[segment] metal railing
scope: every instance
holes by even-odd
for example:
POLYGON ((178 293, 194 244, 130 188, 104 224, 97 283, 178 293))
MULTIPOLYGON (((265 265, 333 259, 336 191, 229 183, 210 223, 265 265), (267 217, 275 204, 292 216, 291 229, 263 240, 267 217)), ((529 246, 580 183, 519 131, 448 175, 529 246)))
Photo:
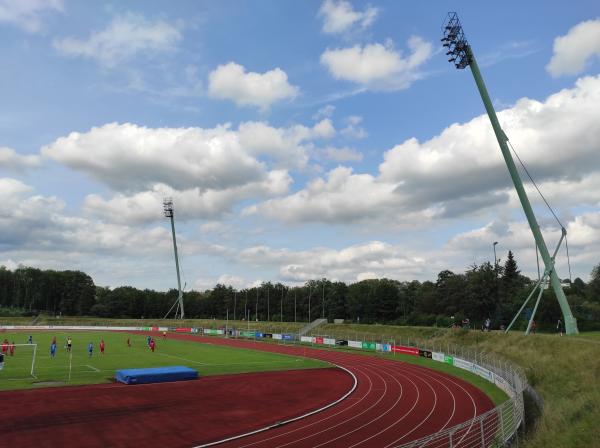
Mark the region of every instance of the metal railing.
MULTIPOLYGON (((523 392, 528 386, 523 370, 494 354, 484 353, 446 344, 437 344, 414 338, 412 340, 407 337, 402 339, 386 338, 376 334, 365 335, 358 333, 351 340, 359 340, 402 345, 439 353, 470 362, 491 372, 493 376, 487 380, 495 379, 495 383, 508 395, 508 400, 494 408, 467 421, 407 443, 391 445, 395 448, 414 448, 418 447, 437 448, 492 448, 508 446, 517 437, 519 428, 524 424, 524 407, 523 392)), ((333 335, 319 335, 324 338, 336 338, 341 339, 339 334, 333 335)), ((387 356, 393 357, 392 353, 387 352, 387 356)))

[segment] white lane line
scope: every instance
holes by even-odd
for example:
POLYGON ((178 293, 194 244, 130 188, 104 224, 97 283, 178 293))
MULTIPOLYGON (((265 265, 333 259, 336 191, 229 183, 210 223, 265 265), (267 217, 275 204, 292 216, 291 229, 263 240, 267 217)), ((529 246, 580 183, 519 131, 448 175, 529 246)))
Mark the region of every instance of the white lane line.
MULTIPOLYGON (((363 414, 378 406, 381 401, 386 397, 387 393, 387 383, 383 377, 376 372, 372 372, 383 382, 384 387, 383 392, 379 399, 366 409, 359 413, 335 425, 327 427, 321 431, 315 432, 309 435, 277 446, 278 448, 287 446, 292 445, 310 438, 323 433, 330 431, 334 428, 338 427, 341 425, 347 425, 349 422, 358 418, 363 414)), ((361 421, 360 419, 357 421, 361 421)))
MULTIPOLYGON (((375 418, 352 430, 332 439, 326 441, 314 447, 315 448, 328 444, 353 433, 360 430, 385 416, 389 412, 396 407, 396 406, 400 401, 403 395, 404 389, 402 385, 397 378, 392 375, 387 371, 385 371, 386 375, 387 375, 397 383, 400 387, 400 393, 395 401, 385 412, 381 413, 375 418)), ((349 446, 349 448, 353 447, 362 443, 377 435, 376 434, 367 439, 363 440, 353 445, 349 446)), ((386 383, 386 392, 387 394, 387 380, 386 383)), ((382 371, 387 370, 387 369, 382 368, 382 371)))
MULTIPOLYGON (((466 432, 459 440, 456 444, 457 447, 464 439, 468 435, 472 428, 474 423, 473 419, 477 414, 477 406, 473 397, 461 384, 453 380, 452 374, 446 374, 432 370, 431 375, 426 375, 430 377, 433 375, 436 376, 445 381, 449 382, 453 384, 463 391, 470 399, 472 403, 474 410, 474 415, 470 419, 470 424, 466 432)), ((386 447, 395 446, 400 446, 395 444, 399 443, 398 442, 414 431, 414 428, 413 430, 399 438, 386 447)), ((453 398, 456 396, 452 393, 453 398)), ((435 433, 433 431, 432 435, 435 433)), ((447 422, 445 426, 447 426, 447 422)), ((423 368, 427 369, 426 367, 423 368)), ((428 418, 429 416, 425 417, 428 418)))
POLYGON ((92 366, 88 364, 86 364, 85 367, 87 367, 93 371, 98 372, 102 371, 101 370, 96 368, 97 367, 92 366))
MULTIPOLYGON (((262 439, 239 447, 243 448, 270 441, 280 437, 284 437, 288 435, 319 424, 333 418, 350 410, 361 403, 371 393, 373 386, 371 379, 362 369, 355 366, 353 366, 353 370, 360 372, 366 378, 369 383, 369 388, 362 397, 356 398, 347 398, 347 400, 356 400, 352 405, 342 409, 322 419, 288 431, 286 431, 268 438, 262 439)), ((343 356, 340 354, 336 354, 338 359, 329 362, 339 362, 343 360, 346 360, 347 356, 343 356)))
POLYGON ((279 426, 285 424, 300 420, 325 410, 339 403, 348 397, 349 395, 353 393, 357 386, 357 377, 349 370, 340 366, 335 366, 345 371, 352 376, 354 382, 352 388, 337 400, 321 408, 312 411, 298 417, 292 418, 285 421, 281 422, 244 434, 239 435, 222 440, 198 446, 193 448, 200 448, 212 446, 244 437, 255 434, 260 433, 279 426))

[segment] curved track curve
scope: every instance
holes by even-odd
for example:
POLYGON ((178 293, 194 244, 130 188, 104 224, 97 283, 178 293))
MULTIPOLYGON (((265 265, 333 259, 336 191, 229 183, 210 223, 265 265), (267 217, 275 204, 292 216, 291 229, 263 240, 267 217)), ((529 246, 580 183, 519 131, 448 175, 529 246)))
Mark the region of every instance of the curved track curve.
MULTIPOLYGON (((466 421, 493 408, 493 403, 483 392, 465 381, 440 372, 390 359, 343 351, 326 350, 232 339, 221 339, 178 334, 173 337, 207 343, 314 358, 333 363, 351 371, 356 377, 358 382, 355 391, 342 402, 322 412, 285 425, 229 442, 219 443, 218 447, 244 447, 261 448, 288 447, 293 448, 316 447, 394 447, 466 421)), ((460 446, 460 440, 455 442, 455 446, 460 446)))

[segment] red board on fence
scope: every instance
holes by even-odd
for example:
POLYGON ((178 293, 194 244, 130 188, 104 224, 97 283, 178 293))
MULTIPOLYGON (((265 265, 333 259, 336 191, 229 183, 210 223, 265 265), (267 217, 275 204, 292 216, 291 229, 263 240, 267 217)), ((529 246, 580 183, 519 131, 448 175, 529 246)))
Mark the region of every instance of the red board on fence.
POLYGON ((152 328, 151 326, 151 331, 159 331, 159 327, 157 326, 153 326, 152 328))
POLYGON ((318 344, 323 344, 324 342, 324 338, 322 337, 315 337, 315 343, 318 344))
POLYGON ((396 353, 400 353, 405 354, 419 356, 419 350, 418 348, 402 346, 394 345, 392 345, 392 351, 396 353))
POLYGON ((179 327, 175 329, 176 332, 180 332, 191 333, 192 328, 179 328, 179 327))

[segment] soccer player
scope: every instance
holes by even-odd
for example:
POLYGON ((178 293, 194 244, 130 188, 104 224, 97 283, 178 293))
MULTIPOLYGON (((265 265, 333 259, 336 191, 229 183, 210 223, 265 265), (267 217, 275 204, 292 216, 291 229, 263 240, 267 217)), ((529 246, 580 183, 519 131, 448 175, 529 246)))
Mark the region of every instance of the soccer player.
POLYGON ((28 342, 30 344, 34 343, 33 342, 32 335, 29 335, 28 342))
POLYGON ((55 358, 56 352, 56 346, 57 348, 56 342, 54 339, 50 347, 50 354, 51 358, 55 358))
POLYGON ((88 347, 88 353, 89 357, 92 357, 93 351, 93 343, 91 342, 89 342, 88 347))
POLYGON ((151 336, 149 336, 148 335, 147 340, 148 347, 150 347, 151 340, 152 340, 151 336))
POLYGON ((105 346, 104 340, 102 338, 100 344, 100 346, 99 344, 101 354, 104 354, 105 346))
POLYGON ((150 348, 153 353, 155 350, 155 343, 154 339, 151 339, 150 342, 150 348))
POLYGON ((2 370, 4 365, 4 354, 2 353, 0 353, 0 370, 2 370))
POLYGON ((5 339, 2 344, 1 349, 2 347, 2 353, 5 354, 7 353, 8 347, 8 341, 9 340, 5 339))
POLYGON ((70 352, 72 347, 72 340, 70 336, 67 339, 67 351, 70 352))
POLYGON ((167 335, 167 332, 165 331, 163 331, 163 339, 166 339, 167 335))
POLYGON ((12 341, 9 346, 9 348, 10 356, 14 356, 15 346, 15 345, 14 341, 12 341))
POLYGON ((127 345, 130 349, 131 346, 131 343, 130 338, 127 338, 127 345))

